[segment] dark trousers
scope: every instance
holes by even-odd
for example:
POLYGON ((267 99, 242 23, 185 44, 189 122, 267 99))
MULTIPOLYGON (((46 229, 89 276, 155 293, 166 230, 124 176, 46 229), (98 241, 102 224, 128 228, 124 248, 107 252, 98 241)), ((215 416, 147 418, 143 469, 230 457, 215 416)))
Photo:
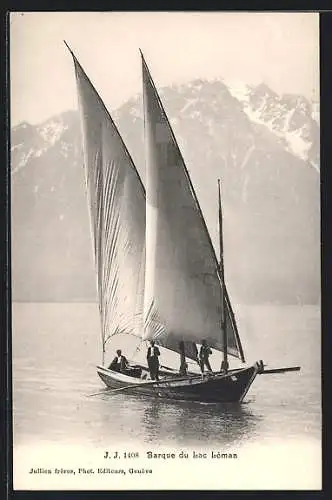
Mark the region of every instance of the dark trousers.
POLYGON ((187 374, 187 365, 185 357, 185 355, 181 354, 180 357, 180 363, 179 374, 183 376, 187 374))
POLYGON ((183 376, 187 374, 187 365, 184 361, 184 363, 181 363, 179 370, 179 374, 183 376))
POLYGON ((151 379, 154 380, 159 380, 159 363, 158 359, 153 358, 149 358, 148 361, 148 365, 150 373, 151 379))
POLYGON ((211 365, 210 367, 209 359, 207 358, 200 358, 200 364, 201 372, 204 373, 204 366, 206 366, 207 370, 211 372, 212 372, 211 365))

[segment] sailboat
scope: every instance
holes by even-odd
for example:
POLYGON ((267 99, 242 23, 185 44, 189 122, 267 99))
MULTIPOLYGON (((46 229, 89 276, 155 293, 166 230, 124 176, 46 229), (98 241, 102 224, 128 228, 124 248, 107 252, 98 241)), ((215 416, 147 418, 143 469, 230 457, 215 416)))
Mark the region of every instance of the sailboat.
POLYGON ((229 369, 229 356, 246 362, 224 277, 221 188, 218 180, 220 256, 218 260, 190 177, 168 118, 144 57, 141 51, 142 66, 146 176, 145 188, 126 146, 109 112, 74 54, 66 43, 73 58, 76 78, 82 135, 86 181, 101 322, 102 364, 97 366, 97 372, 110 393, 124 392, 158 398, 195 401, 207 403, 242 402, 257 375, 296 370, 300 367, 280 368, 268 371, 261 359, 252 365, 234 369, 229 369), (131 370, 122 372, 108 368, 105 364, 105 352, 109 340, 120 334, 130 336, 142 342, 154 341, 156 345, 173 352, 179 352, 180 341, 184 345, 186 358, 197 361, 197 346, 204 338, 210 348, 222 353, 220 371, 204 373, 189 371, 183 375, 174 369, 166 367, 159 370, 159 380, 149 380, 148 366, 130 361, 131 370))

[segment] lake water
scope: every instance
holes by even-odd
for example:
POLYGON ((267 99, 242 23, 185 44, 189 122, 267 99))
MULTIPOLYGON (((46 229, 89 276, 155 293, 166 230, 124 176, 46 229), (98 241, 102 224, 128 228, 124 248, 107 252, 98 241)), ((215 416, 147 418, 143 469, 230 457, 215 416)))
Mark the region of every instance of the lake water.
MULTIPOLYGON (((100 330, 97 304, 53 304, 13 303, 13 417, 14 439, 14 486, 18 489, 112 489, 171 488, 236 489, 319 489, 321 484, 321 408, 320 309, 312 306, 245 306, 236 308, 240 334, 248 363, 262 358, 269 367, 301 365, 301 372, 257 377, 243 404, 211 405, 140 398, 123 394, 86 396, 104 389, 94 367, 100 363, 100 330), (97 474, 95 467, 105 466, 104 450, 138 453, 133 459, 135 468, 154 467, 153 474, 97 474), (147 460, 147 450, 162 452, 182 450, 190 456, 188 460, 147 460), (210 460, 212 450, 238 454, 237 460, 210 460), (78 473, 76 467, 83 463, 93 468, 93 474, 78 473), (52 468, 52 474, 40 473, 30 474, 30 468, 52 468), (76 469, 71 473, 54 474, 54 467, 76 469), (206 458, 192 460, 193 451, 208 453, 206 458)), ((136 350, 131 338, 113 338, 107 357, 111 358, 119 345, 130 359, 136 350)), ((163 352, 162 363, 177 367, 178 356, 168 356, 163 352)), ((213 364, 216 368, 220 363, 220 356, 214 354, 213 364)), ((119 461, 128 472, 129 463, 122 457, 119 461)), ((145 359, 144 347, 134 359, 145 359)), ((239 366, 238 361, 231 362, 231 366, 239 366)))

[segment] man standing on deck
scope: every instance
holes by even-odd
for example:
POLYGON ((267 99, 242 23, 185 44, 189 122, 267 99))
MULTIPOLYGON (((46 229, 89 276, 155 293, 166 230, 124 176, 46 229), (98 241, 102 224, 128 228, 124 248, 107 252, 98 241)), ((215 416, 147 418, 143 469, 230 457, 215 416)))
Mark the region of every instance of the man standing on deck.
POLYGON ((212 371, 209 361, 209 357, 212 353, 211 349, 208 345, 205 339, 203 339, 202 342, 199 355, 200 365, 201 371, 203 375, 204 371, 204 367, 205 365, 209 372, 213 372, 212 371))
POLYGON ((158 357, 160 356, 160 352, 157 346, 155 346, 155 342, 152 340, 150 343, 150 347, 148 348, 147 355, 147 361, 150 373, 150 375, 152 380, 159 380, 159 361, 158 357))

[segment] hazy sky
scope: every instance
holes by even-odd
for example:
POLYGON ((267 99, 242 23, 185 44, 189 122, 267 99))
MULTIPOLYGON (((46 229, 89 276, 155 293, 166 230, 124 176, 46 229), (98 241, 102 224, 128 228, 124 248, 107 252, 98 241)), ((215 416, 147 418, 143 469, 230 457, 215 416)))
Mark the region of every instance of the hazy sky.
POLYGON ((133 94, 141 91, 141 68, 138 47, 142 49, 157 87, 172 83, 187 81, 195 77, 212 78, 224 78, 252 83, 266 82, 277 92, 301 93, 310 98, 314 92, 318 98, 319 90, 319 14, 299 13, 70 13, 53 12, 49 13, 12 13, 11 18, 11 102, 12 126, 24 120, 35 124, 65 110, 76 108, 76 90, 72 60, 62 41, 66 39, 109 109, 114 109, 133 94))

